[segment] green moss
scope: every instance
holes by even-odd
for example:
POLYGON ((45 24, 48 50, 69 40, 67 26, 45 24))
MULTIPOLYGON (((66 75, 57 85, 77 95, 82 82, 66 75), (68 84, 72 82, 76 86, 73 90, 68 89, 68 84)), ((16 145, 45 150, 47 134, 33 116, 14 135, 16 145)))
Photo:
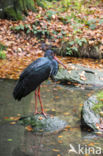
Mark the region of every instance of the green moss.
POLYGON ((26 11, 29 10, 35 11, 34 5, 34 1, 32 0, 20 0, 16 1, 16 11, 17 9, 24 12, 28 12, 26 11))
POLYGON ((3 11, 5 12, 5 16, 8 18, 10 18, 16 20, 22 20, 23 18, 22 14, 18 9, 17 13, 14 9, 15 8, 7 8, 3 11))
POLYGON ((6 50, 7 48, 7 46, 6 46, 1 43, 0 44, 0 50, 6 50))
POLYGON ((2 6, 4 9, 0 12, 0 16, 1 18, 5 18, 15 20, 20 20, 24 19, 24 16, 22 15, 28 15, 28 10, 36 11, 35 10, 34 5, 34 1, 32 0, 15 0, 10 2, 12 3, 9 5, 8 4, 4 7, 5 6, 2 6))
POLYGON ((25 5, 28 10, 36 11, 35 10, 34 5, 34 1, 32 0, 28 0, 30 1, 26 0, 25 2, 26 4, 25 5))
POLYGON ((40 134, 41 133, 45 133, 43 134, 48 133, 48 134, 51 133, 58 131, 61 131, 67 124, 66 122, 62 120, 57 117, 52 117, 49 115, 48 114, 46 119, 44 116, 45 115, 39 114, 35 115, 35 117, 32 113, 31 115, 23 117, 22 117, 18 120, 18 124, 24 125, 25 127, 29 126, 32 127, 32 131, 40 134))
POLYGON ((37 0, 36 2, 38 6, 39 6, 46 9, 53 8, 55 7, 54 3, 52 1, 44 0, 37 0))
POLYGON ((103 99, 103 91, 99 91, 101 92, 97 93, 97 96, 98 100, 103 99))
POLYGON ((0 44, 0 59, 6 59, 6 55, 5 51, 7 48, 7 46, 6 46, 1 43, 0 44))
POLYGON ((6 59, 6 53, 4 51, 0 50, 0 59, 6 59))
POLYGON ((101 91, 95 95, 97 96, 98 103, 94 104, 93 110, 96 112, 99 112, 103 110, 103 91, 101 91))

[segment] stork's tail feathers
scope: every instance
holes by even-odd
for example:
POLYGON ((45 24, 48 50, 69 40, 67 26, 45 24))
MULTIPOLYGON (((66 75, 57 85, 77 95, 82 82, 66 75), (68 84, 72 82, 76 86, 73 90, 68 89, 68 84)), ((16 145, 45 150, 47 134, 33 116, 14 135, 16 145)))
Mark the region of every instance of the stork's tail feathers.
POLYGON ((13 96, 16 100, 20 101, 23 96, 23 91, 24 93, 23 89, 24 90, 22 86, 22 81, 19 80, 17 83, 16 87, 15 87, 13 92, 13 96))

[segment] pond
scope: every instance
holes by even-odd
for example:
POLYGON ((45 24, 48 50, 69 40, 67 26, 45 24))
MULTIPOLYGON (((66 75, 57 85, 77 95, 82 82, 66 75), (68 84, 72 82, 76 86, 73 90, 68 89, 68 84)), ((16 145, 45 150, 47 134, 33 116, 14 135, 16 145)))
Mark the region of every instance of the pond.
MULTIPOLYGON (((67 121, 69 128, 61 132, 44 136, 45 135, 35 135, 34 133, 26 131, 22 125, 14 124, 6 120, 11 117, 27 115, 34 111, 34 94, 32 93, 23 99, 19 102, 15 101, 12 96, 12 92, 15 85, 16 81, 12 80, 0 79, 0 156, 68 156, 85 155, 85 156, 95 154, 93 155, 98 155, 98 147, 102 149, 103 147, 103 138, 94 134, 91 134, 88 129, 88 132, 83 132, 80 127, 81 108, 84 102, 88 97, 89 95, 94 93, 95 89, 93 90, 81 88, 77 88, 55 84, 48 80, 42 84, 41 93, 42 98, 45 110, 49 114, 51 114, 67 121), (93 147, 90 152, 90 154, 88 152, 89 148, 93 147), (74 152, 72 151, 74 148, 74 152)), ((40 106, 39 104, 38 102, 38 106, 40 106)), ((99 155, 103 155, 99 153, 99 155)))

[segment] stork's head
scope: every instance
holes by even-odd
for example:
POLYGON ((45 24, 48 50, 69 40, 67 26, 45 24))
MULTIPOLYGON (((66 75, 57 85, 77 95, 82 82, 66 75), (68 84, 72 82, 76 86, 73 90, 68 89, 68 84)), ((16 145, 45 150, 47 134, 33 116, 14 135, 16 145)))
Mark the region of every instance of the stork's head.
POLYGON ((47 58, 53 59, 55 54, 54 53, 52 50, 46 50, 46 53, 45 51, 44 57, 49 57, 47 58))
POLYGON ((52 60, 53 59, 54 59, 66 69, 68 68, 60 61, 58 59, 55 55, 54 51, 50 50, 46 50, 45 55, 44 53, 44 57, 47 57, 52 60))

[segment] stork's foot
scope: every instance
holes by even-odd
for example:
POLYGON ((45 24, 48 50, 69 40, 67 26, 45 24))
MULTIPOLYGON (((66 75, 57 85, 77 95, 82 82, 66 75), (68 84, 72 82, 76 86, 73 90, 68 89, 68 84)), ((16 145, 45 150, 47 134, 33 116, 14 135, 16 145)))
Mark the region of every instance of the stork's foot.
POLYGON ((34 115, 41 114, 46 118, 47 118, 47 114, 43 111, 44 112, 35 112, 34 115))
POLYGON ((35 115, 39 114, 41 113, 36 111, 34 114, 35 115))
POLYGON ((46 118, 47 118, 47 114, 43 111, 39 114, 41 114, 46 118))

